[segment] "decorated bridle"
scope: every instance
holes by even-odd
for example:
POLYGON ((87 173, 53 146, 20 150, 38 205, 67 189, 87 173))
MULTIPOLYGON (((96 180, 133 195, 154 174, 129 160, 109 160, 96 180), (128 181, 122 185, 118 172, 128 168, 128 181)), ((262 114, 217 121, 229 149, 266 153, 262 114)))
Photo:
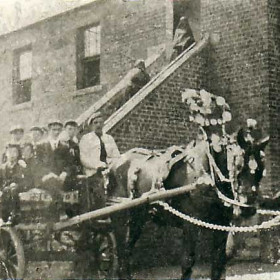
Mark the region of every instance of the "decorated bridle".
MULTIPOLYGON (((199 125, 200 129, 207 139, 208 145, 208 154, 210 169, 213 185, 215 185, 215 174, 221 182, 230 183, 233 195, 233 200, 227 197, 219 191, 216 186, 216 190, 219 197, 227 207, 231 205, 238 207, 251 207, 246 204, 247 200, 242 194, 243 185, 240 182, 239 177, 246 164, 249 169, 251 174, 254 174, 258 168, 258 163, 255 158, 250 155, 248 161, 244 158, 248 155, 248 150, 246 150, 246 145, 253 147, 254 140, 250 133, 248 133, 242 138, 240 138, 240 132, 236 135, 230 135, 226 133, 225 124, 231 121, 232 117, 230 111, 230 106, 228 105, 223 97, 214 95, 204 90, 187 89, 182 92, 182 100, 189 106, 190 114, 189 120, 199 125), (217 165, 210 151, 210 145, 213 150, 217 152, 221 152, 223 148, 226 148, 227 158, 227 169, 229 173, 228 179, 223 175, 220 169, 217 165), (219 132, 221 136, 215 132, 210 135, 205 132, 211 128, 219 132), (243 143, 237 143, 241 141, 243 143)), ((247 119, 247 129, 252 128, 256 126, 256 121, 252 119, 247 119)), ((256 192, 257 186, 253 186, 256 192)))

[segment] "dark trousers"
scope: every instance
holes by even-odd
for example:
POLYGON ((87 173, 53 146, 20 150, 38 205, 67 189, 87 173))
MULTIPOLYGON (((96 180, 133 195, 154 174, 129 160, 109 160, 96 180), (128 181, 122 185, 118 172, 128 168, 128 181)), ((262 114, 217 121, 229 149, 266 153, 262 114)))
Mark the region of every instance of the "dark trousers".
POLYGON ((8 186, 3 189, 2 198, 2 218, 4 222, 7 222, 9 217, 9 216, 13 215, 18 214, 20 209, 19 198, 19 190, 18 186, 10 187, 12 186, 8 186))
POLYGON ((87 185, 88 199, 87 204, 88 202, 89 211, 91 211, 105 207, 106 199, 105 195, 104 182, 104 178, 101 172, 97 172, 97 173, 87 179, 87 185))

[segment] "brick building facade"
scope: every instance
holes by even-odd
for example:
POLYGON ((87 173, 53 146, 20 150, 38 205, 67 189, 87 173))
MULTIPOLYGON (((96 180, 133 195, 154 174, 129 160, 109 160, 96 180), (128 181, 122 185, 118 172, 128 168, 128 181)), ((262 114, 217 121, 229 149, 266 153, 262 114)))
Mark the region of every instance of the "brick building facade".
POLYGON ((1 148, 7 140, 9 127, 17 122, 27 128, 36 123, 43 125, 51 118, 57 118, 63 120, 77 117, 115 85, 133 65, 136 59, 145 59, 159 49, 167 49, 172 40, 173 14, 169 1, 139 1, 131 2, 118 0, 110 1, 97 1, 91 3, 41 21, 4 35, 0 36, 1 48, 0 68, 1 74, 0 80, 1 92, 0 102, 1 106, 0 115, 4 121, 0 130, 1 136, 1 148), (89 71, 95 70, 99 71, 99 75, 95 80, 87 81, 83 76, 89 71), (89 46, 85 45, 87 35, 89 46), (97 35, 91 35, 94 31, 97 35))
MULTIPOLYGON (((149 148, 162 148, 175 144, 181 144, 190 140, 194 135, 194 129, 188 122, 187 110, 180 101, 182 88, 203 88, 215 94, 224 96, 231 105, 233 116, 233 129, 237 129, 245 124, 246 118, 254 118, 258 121, 264 135, 270 135, 271 140, 266 152, 267 177, 263 179, 261 191, 266 195, 275 194, 279 189, 280 154, 279 145, 280 136, 279 123, 280 106, 279 99, 279 38, 280 4, 276 1, 265 0, 261 1, 251 0, 239 1, 200 0, 201 35, 212 34, 212 44, 208 44, 204 50, 188 59, 167 78, 163 82, 148 93, 140 92, 137 106, 133 105, 131 111, 128 105, 108 119, 107 128, 116 138, 123 151, 136 146, 143 146, 149 148)), ((274 244, 271 240, 277 240, 272 233, 272 237, 266 233, 263 238, 263 244, 271 244, 260 250, 260 243, 256 235, 246 235, 253 242, 248 242, 251 253, 245 252, 246 258, 261 257, 265 260, 278 259, 278 251, 274 249, 279 247, 278 241, 274 244)))

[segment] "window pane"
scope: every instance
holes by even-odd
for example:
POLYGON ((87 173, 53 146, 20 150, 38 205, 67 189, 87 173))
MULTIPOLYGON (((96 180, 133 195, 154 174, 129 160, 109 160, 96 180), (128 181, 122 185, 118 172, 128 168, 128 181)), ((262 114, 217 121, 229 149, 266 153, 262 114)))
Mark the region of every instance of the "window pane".
POLYGON ((15 104, 19 104, 30 101, 31 99, 31 79, 24 79, 26 80, 19 81, 17 87, 17 93, 15 97, 14 102, 15 104))
POLYGON ((85 53, 85 57, 90 57, 101 54, 100 53, 100 47, 101 33, 101 29, 100 25, 98 26, 96 26, 86 29, 84 33, 84 37, 85 53))
POLYGON ((85 89, 87 87, 94 86, 100 84, 100 59, 98 58, 95 59, 87 61, 84 61, 83 65, 84 67, 84 85, 85 89))
POLYGON ((19 64, 19 79, 22 80, 31 79, 32 75, 32 55, 31 51, 27 51, 21 54, 20 53, 19 64))

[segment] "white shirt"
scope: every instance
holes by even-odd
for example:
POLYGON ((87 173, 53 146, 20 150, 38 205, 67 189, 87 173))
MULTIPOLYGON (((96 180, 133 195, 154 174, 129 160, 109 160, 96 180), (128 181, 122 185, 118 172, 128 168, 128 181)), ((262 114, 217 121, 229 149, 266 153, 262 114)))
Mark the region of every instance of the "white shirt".
POLYGON ((58 147, 59 139, 53 139, 49 138, 48 140, 51 145, 53 151, 58 147))
MULTIPOLYGON (((98 167, 105 165, 100 161, 101 149, 100 140, 98 136, 94 132, 90 132, 82 137, 79 145, 80 151, 80 159, 84 169, 86 176, 90 176, 94 175, 97 171, 98 167)), ((112 136, 107 134, 103 134, 100 139, 103 141, 107 155, 107 162, 110 167, 111 162, 112 164, 113 159, 120 157, 120 154, 117 146, 112 136)))

